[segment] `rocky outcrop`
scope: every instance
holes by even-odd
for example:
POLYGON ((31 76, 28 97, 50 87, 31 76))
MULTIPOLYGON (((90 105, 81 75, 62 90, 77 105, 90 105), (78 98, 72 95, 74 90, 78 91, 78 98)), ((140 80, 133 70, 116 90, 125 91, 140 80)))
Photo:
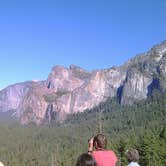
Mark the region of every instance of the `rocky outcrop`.
POLYGON ((141 72, 136 69, 132 69, 128 71, 127 72, 126 79, 123 86, 121 100, 121 104, 125 105, 128 104, 132 104, 133 102, 141 100, 146 98, 148 93, 148 87, 151 83, 153 78, 147 75, 142 74, 141 72))
POLYGON ((70 68, 69 69, 62 66, 55 66, 52 70, 47 80, 47 87, 50 89, 54 89, 54 91, 63 90, 68 91, 72 91, 77 88, 81 86, 84 82, 84 81, 90 77, 90 73, 89 73, 78 67, 74 66, 70 66, 70 68))
POLYGON ((118 67, 113 67, 109 69, 99 70, 89 72, 77 66, 72 65, 68 68, 61 66, 55 66, 49 75, 47 80, 39 82, 27 82, 13 85, 8 87, 0 92, 0 110, 3 111, 13 110, 23 125, 34 121, 36 124, 49 123, 52 121, 63 121, 68 114, 86 111, 84 110, 92 108, 104 101, 109 97, 116 97, 120 103, 126 105, 147 98, 147 96, 151 95, 155 89, 159 90, 161 92, 165 92, 166 88, 166 42, 164 42, 154 47, 149 51, 147 53, 141 54, 131 59, 123 65, 118 67))
POLYGON ((6 88, 1 91, 0 92, 0 111, 4 112, 13 110, 13 114, 18 108, 18 107, 28 92, 30 87, 31 87, 32 82, 22 82, 24 83, 20 83, 12 85, 6 88))
POLYGON ((19 117, 22 124, 26 124, 30 122, 35 122, 36 124, 40 124, 44 118, 46 109, 47 109, 47 105, 48 105, 46 101, 45 100, 44 95, 49 92, 47 92, 47 88, 38 84, 39 83, 32 83, 31 87, 30 87, 28 92, 24 97, 23 99, 19 105, 18 109, 19 111, 19 117), (21 111, 22 110, 24 111, 21 111))

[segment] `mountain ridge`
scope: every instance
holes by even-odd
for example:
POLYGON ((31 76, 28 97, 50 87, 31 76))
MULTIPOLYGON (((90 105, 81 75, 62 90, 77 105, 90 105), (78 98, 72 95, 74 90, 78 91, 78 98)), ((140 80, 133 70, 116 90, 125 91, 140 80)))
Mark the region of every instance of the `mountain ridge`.
POLYGON ((61 121, 65 120, 66 116, 73 113, 82 112, 87 109, 91 109, 102 102, 111 97, 116 97, 121 105, 130 105, 135 102, 146 98, 151 95, 154 89, 157 89, 162 92, 165 92, 166 88, 166 40, 160 44, 154 46, 146 53, 140 54, 129 60, 123 65, 106 69, 96 70, 89 72, 78 66, 72 65, 68 68, 61 66, 54 66, 51 71, 47 79, 47 80, 37 82, 31 81, 12 85, 0 91, 0 111, 7 112, 5 111, 14 110, 15 114, 20 120, 22 124, 27 124, 34 121, 37 124, 48 123, 53 120, 61 121))

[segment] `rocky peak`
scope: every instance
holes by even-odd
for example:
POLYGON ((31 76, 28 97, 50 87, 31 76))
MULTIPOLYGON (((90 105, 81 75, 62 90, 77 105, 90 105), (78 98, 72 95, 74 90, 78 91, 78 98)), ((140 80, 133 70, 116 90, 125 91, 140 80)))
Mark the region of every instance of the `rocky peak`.
POLYGON ((62 66, 55 66, 52 70, 49 76, 48 75, 47 83, 47 87, 50 89, 54 89, 54 91, 62 90, 71 91, 78 87, 82 85, 84 81, 76 76, 75 77, 75 72, 73 75, 73 68, 72 70, 64 67, 62 66))
POLYGON ((156 61, 160 61, 163 56, 166 55, 166 41, 163 41, 162 43, 155 46, 147 53, 149 54, 153 57, 154 57, 156 61))
POLYGON ((69 73, 67 68, 66 68, 62 66, 58 65, 54 67, 53 67, 51 72, 50 75, 54 76, 52 77, 61 78, 68 78, 69 77, 69 73))
POLYGON ((78 66, 72 64, 72 65, 69 66, 69 69, 74 72, 75 71, 83 72, 87 72, 88 73, 86 70, 78 66))
POLYGON ((79 79, 84 80, 89 79, 91 75, 91 73, 85 70, 78 66, 74 65, 70 65, 70 67, 69 68, 73 76, 79 79))

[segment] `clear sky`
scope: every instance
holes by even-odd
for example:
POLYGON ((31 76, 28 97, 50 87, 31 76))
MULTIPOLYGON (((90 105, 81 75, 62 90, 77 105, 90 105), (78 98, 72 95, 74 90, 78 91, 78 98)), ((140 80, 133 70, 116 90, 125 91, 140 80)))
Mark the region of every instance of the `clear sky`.
POLYGON ((159 43, 166 39, 166 0, 0 0, 0 89, 1 89, 11 84, 28 80, 45 80, 47 77, 52 67, 56 65, 62 65, 67 67, 71 64, 75 64, 88 70, 107 68, 113 66, 122 64, 130 58, 135 56, 136 54, 144 52, 151 48, 155 44, 159 43))

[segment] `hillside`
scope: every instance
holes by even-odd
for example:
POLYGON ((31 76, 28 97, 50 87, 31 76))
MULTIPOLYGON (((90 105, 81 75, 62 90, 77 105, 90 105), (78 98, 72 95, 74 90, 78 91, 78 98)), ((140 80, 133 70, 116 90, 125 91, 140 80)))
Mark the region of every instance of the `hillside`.
POLYGON ((154 91, 151 97, 146 100, 136 103, 131 106, 122 106, 114 99, 108 99, 108 100, 92 110, 85 111, 87 112, 70 115, 64 123, 61 123, 53 121, 50 125, 38 126, 31 124, 23 126, 15 122, 9 123, 1 121, 0 124, 0 130, 2 134, 0 138, 0 158, 7 166, 15 166, 22 165, 20 166, 35 165, 44 166, 48 165, 51 166, 55 165, 60 166, 73 166, 80 153, 87 152, 87 140, 100 131, 101 132, 107 135, 109 144, 108 147, 114 150, 118 156, 119 160, 119 166, 126 165, 127 162, 124 154, 128 148, 135 147, 140 151, 140 161, 141 165, 152 166, 165 166, 166 162, 165 158, 166 152, 166 141, 165 143, 166 135, 166 93, 161 94, 159 91, 154 91))

